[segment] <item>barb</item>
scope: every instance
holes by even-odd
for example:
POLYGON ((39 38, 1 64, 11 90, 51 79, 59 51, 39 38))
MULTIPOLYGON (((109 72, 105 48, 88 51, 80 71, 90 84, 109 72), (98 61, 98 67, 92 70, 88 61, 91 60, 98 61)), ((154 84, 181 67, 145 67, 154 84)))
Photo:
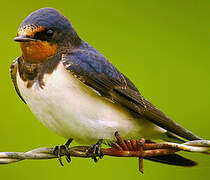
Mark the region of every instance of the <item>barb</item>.
MULTIPOLYGON (((120 149, 115 147, 116 148, 102 148, 102 151, 103 155, 122 157, 143 157, 143 158, 156 156, 163 155, 171 154, 178 151, 183 151, 203 153, 209 153, 210 149, 210 141, 206 140, 195 140, 197 141, 192 141, 182 144, 163 142, 165 143, 145 143, 143 146, 143 151, 138 150, 140 149, 129 151, 131 150, 123 150, 120 146, 120 149)), ((7 164, 17 162, 26 159, 46 159, 59 158, 53 154, 53 148, 39 148, 23 153, 25 152, 0 152, 0 164, 7 164)), ((92 157, 92 154, 86 155, 86 151, 88 147, 89 146, 77 146, 69 148, 70 155, 73 157, 78 157, 87 158, 92 157)), ((62 156, 66 155, 65 152, 61 152, 61 156, 62 156)))
MULTIPOLYGON (((146 143, 145 139, 135 140, 126 140, 128 141, 123 140, 119 133, 120 132, 115 132, 115 136, 117 141, 112 144, 113 148, 101 149, 100 154, 105 155, 111 156, 124 157, 138 157, 139 171, 143 173, 143 158, 150 158, 156 156, 172 154, 178 151, 199 152, 205 153, 209 153, 210 149, 210 141, 205 140, 201 140, 193 141, 182 144, 165 142, 163 143, 153 143, 155 142, 146 143)), ((66 156, 67 162, 70 162, 70 156, 87 158, 89 157, 93 158, 95 162, 98 162, 93 151, 87 154, 88 146, 75 146, 77 147, 72 147, 68 149, 64 148, 60 148, 59 155, 57 156, 55 155, 54 148, 40 148, 29 151, 24 153, 20 152, 4 152, 0 153, 0 164, 7 164, 20 161, 26 159, 45 159, 58 158, 62 166, 61 156, 66 156)), ((101 155, 98 157, 101 158, 101 155)))

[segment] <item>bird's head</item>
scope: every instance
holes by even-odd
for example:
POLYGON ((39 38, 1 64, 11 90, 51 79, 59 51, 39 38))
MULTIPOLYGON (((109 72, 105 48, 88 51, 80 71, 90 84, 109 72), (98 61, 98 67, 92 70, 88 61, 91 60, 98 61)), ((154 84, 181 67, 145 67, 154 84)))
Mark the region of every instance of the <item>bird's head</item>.
POLYGON ((71 48, 75 47, 79 45, 81 41, 68 19, 56 10, 52 8, 43 8, 34 12, 27 17, 19 27, 17 37, 14 38, 14 41, 20 42, 20 46, 22 51, 23 58, 27 61, 34 63, 44 61, 48 59, 62 50, 67 48, 67 47, 71 48))

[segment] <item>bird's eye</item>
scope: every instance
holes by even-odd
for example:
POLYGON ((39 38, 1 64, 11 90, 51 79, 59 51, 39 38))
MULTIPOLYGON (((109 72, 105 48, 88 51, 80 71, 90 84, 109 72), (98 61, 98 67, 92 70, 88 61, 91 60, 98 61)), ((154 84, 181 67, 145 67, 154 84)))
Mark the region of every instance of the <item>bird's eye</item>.
POLYGON ((48 36, 46 37, 52 37, 54 35, 54 31, 51 29, 48 30, 44 33, 48 36))
POLYGON ((40 32, 37 32, 34 36, 34 38, 40 40, 47 41, 51 39, 55 36, 55 31, 52 29, 48 29, 40 32))

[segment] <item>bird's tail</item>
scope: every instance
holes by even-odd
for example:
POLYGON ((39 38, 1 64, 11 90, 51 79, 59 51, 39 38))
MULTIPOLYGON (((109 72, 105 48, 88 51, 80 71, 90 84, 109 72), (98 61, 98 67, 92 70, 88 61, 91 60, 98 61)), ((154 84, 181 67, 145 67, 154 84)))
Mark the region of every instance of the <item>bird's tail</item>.
POLYGON ((152 161, 163 163, 166 164, 179 166, 190 167, 196 166, 198 163, 192 160, 186 158, 180 155, 176 154, 169 154, 169 155, 153 156, 155 157, 144 158, 152 161))
MULTIPOLYGON (((186 158, 180 155, 175 153, 175 154, 162 155, 158 156, 151 157, 147 158, 144 158, 152 161, 159 162, 165 164, 180 166, 188 167, 192 167, 198 165, 198 163, 192 160, 186 158)), ((182 139, 182 138, 178 136, 173 133, 167 131, 162 138, 162 140, 170 142, 179 143, 185 143, 186 141, 182 139)), ((148 142, 152 142, 154 141, 150 141, 148 142)))
POLYGON ((175 135, 175 134, 168 131, 166 132, 165 132, 162 138, 162 140, 169 142, 180 143, 185 143, 186 141, 179 136, 175 135))

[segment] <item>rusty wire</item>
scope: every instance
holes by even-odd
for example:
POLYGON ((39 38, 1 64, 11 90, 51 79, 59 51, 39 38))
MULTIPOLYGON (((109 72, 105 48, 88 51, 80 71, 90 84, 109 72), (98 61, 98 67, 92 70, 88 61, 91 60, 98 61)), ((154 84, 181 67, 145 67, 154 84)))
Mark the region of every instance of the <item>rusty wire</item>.
MULTIPOLYGON (((200 153, 209 153, 210 149, 210 141, 206 140, 197 140, 195 141, 190 141, 186 143, 182 144, 165 142, 163 143, 145 143, 143 146, 143 152, 142 152, 138 150, 132 150, 134 151, 119 149, 115 147, 113 148, 102 148, 102 151, 103 155, 111 156, 124 157, 150 157, 154 156, 170 154, 175 152, 178 151, 199 152, 200 153)), ((57 156, 53 154, 53 148, 39 148, 26 152, 0 152, 0 164, 7 164, 17 162, 26 159, 48 159, 57 158, 57 156)), ((86 151, 88 147, 89 146, 77 146, 69 148, 70 155, 73 157, 80 157, 87 158, 92 157, 92 154, 86 155, 86 151)), ((61 156, 67 155, 65 153, 65 152, 61 152, 61 156)))

